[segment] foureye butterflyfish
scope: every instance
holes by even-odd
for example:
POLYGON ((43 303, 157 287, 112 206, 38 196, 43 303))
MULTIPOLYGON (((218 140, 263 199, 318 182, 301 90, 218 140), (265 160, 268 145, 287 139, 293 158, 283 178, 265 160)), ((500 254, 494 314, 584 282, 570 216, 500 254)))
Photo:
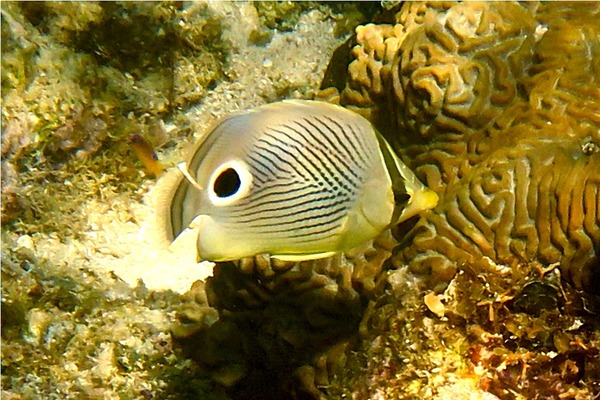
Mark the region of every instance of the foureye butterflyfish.
POLYGON ((320 258, 355 248, 374 238, 388 227, 435 206, 439 198, 434 192, 425 187, 393 151, 389 145, 365 118, 340 106, 316 101, 291 100, 270 104, 226 117, 217 123, 195 150, 189 162, 182 169, 171 172, 178 175, 160 214, 166 237, 170 242, 191 226, 198 228, 197 259, 222 262, 263 254, 286 260, 303 260, 320 258))

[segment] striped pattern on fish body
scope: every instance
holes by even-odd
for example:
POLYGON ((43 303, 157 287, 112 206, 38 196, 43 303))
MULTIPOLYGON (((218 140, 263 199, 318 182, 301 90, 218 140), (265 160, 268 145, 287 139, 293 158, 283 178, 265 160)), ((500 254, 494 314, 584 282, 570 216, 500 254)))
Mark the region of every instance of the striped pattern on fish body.
POLYGON ((199 258, 214 261, 229 260, 266 253, 279 258, 297 260, 317 258, 353 248, 376 236, 398 218, 404 219, 437 203, 437 196, 423 186, 395 155, 366 119, 339 106, 313 101, 283 101, 228 117, 217 124, 196 150, 187 168, 196 185, 181 177, 166 212, 166 222, 169 239, 173 239, 191 224, 199 227, 197 244, 199 258), (409 199, 408 203, 398 204, 398 198, 409 199))

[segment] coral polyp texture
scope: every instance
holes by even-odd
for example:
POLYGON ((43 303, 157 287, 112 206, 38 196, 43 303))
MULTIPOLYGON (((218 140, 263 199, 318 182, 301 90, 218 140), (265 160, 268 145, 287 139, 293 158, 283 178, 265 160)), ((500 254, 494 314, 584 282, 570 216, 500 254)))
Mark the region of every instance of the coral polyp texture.
POLYGON ((397 244, 389 230, 356 251, 328 258, 297 263, 278 261, 263 255, 232 262, 217 264, 214 275, 204 283, 199 282, 186 294, 180 314, 181 323, 174 331, 174 335, 183 346, 185 353, 209 371, 212 378, 228 389, 233 398, 287 398, 293 393, 303 398, 318 398, 323 395, 317 388, 328 384, 330 372, 325 366, 328 362, 333 369, 341 366, 337 359, 355 337, 368 299, 377 297, 385 284, 385 263, 391 255, 391 250, 397 244))
POLYGON ((462 264, 476 266, 485 255, 495 262, 509 265, 536 262, 546 265, 559 263, 562 274, 580 289, 597 290, 600 274, 600 66, 600 5, 596 3, 410 3, 403 5, 395 15, 395 24, 366 25, 358 28, 347 80, 339 95, 340 103, 369 117, 391 142, 420 178, 441 195, 440 205, 424 217, 404 241, 394 256, 395 264, 408 264, 412 270, 426 277, 434 288, 442 289, 462 264))

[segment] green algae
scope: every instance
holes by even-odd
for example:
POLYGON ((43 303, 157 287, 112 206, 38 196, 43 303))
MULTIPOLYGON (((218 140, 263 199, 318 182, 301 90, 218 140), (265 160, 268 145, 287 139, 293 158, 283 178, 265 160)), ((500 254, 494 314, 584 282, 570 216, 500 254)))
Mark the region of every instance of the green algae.
POLYGON ((42 149, 45 157, 63 159, 65 153, 77 154, 81 157, 93 156, 110 138, 120 138, 122 129, 122 120, 127 117, 149 115, 156 118, 165 116, 174 106, 184 104, 189 92, 198 92, 197 86, 208 87, 222 78, 221 67, 225 54, 224 47, 220 39, 220 20, 204 8, 197 7, 190 12, 177 7, 172 3, 33 3, 3 3, 2 8, 3 51, 2 58, 2 71, 3 127, 17 125, 10 133, 19 130, 20 140, 5 138, 24 147, 4 149, 5 157, 13 162, 22 156, 42 149), (195 70, 196 80, 182 78, 181 65, 175 62, 182 57, 203 60, 195 70), (86 132, 86 113, 90 111, 103 122, 102 133, 86 132), (54 133, 58 128, 68 131, 61 136, 54 133), (202 58, 201 54, 212 55, 202 58))

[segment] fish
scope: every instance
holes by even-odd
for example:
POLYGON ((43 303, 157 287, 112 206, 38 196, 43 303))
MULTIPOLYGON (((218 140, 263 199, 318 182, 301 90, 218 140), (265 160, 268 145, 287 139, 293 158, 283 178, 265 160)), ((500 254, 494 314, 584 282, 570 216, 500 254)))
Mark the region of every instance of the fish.
POLYGON ((389 227, 436 206, 438 202, 437 194, 425 186, 399 158, 388 143, 364 117, 340 106, 319 101, 305 100, 285 100, 230 115, 217 122, 201 142, 196 145, 189 160, 170 171, 159 208, 159 226, 168 244, 181 237, 195 235, 197 259, 216 262, 233 260, 264 254, 286 261, 302 261, 328 257, 363 245, 389 227))
POLYGON ((136 155, 146 169, 152 176, 157 177, 163 172, 164 168, 159 160, 152 144, 138 134, 132 134, 130 137, 130 144, 136 155))

